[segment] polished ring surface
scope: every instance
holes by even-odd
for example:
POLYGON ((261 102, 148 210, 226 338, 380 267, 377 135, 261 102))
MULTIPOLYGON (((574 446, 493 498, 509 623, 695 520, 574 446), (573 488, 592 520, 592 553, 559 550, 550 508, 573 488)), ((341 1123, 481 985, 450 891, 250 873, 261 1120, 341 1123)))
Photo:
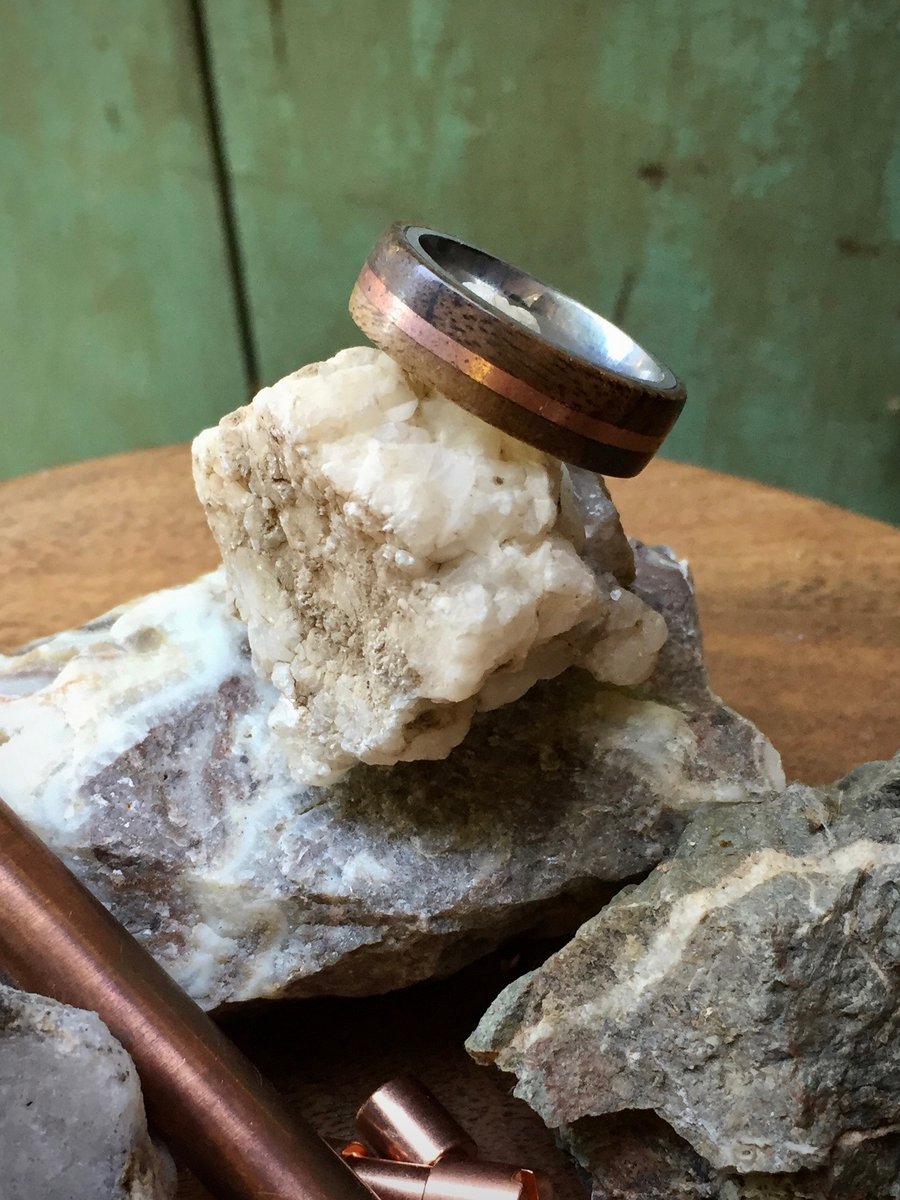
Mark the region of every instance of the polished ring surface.
POLYGON ((560 459, 607 475, 632 476, 641 471, 659 448, 683 407, 686 391, 672 372, 619 328, 571 298, 500 259, 445 234, 427 228, 394 224, 380 237, 359 276, 350 299, 350 315, 365 334, 409 371, 492 425, 560 459))

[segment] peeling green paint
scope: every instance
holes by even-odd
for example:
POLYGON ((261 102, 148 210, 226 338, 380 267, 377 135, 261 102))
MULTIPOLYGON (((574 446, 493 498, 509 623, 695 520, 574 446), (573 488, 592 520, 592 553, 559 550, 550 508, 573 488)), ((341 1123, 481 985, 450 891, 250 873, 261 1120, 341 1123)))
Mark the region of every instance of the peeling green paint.
POLYGON ((0 340, 4 384, 0 400, 0 475, 11 475, 68 460, 184 438, 245 394, 197 82, 192 74, 190 38, 183 4, 131 0, 127 21, 117 0, 91 0, 77 5, 40 0, 32 4, 0 4, 0 340))
MULTIPOLYGON (((344 308, 358 266, 381 227, 397 217, 440 225, 515 259, 621 321, 683 374, 691 396, 667 453, 804 491, 884 517, 900 519, 900 71, 895 6, 887 0, 787 0, 752 6, 733 0, 558 0, 266 0, 206 0, 214 71, 255 334, 266 380, 359 338, 344 308)), ((139 442, 179 437, 233 404, 241 388, 184 3, 135 1, 125 22, 113 0, 92 0, 78 9, 38 0, 7 26, 0 61, 15 100, 14 120, 0 131, 0 155, 15 273, 32 278, 6 316, 17 390, 54 417, 53 446, 40 446, 35 426, 21 417, 0 457, 0 472, 110 447, 110 425, 139 442), (58 329, 97 348, 92 362, 69 354, 55 374, 43 367, 42 305, 58 329), (22 196, 9 174, 32 177, 22 196), (78 391, 77 420, 65 393, 78 391)))

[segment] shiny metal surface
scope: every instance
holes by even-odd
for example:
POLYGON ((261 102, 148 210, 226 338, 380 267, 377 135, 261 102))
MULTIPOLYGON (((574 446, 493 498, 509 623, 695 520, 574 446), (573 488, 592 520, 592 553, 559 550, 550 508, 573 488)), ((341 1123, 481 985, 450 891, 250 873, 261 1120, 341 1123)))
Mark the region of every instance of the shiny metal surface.
POLYGON ((484 297, 474 290, 473 295, 483 303, 489 303, 499 315, 519 320, 516 309, 533 317, 542 336, 559 347, 607 369, 636 380, 674 388, 676 381, 671 371, 641 347, 623 330, 577 301, 506 262, 460 241, 428 229, 413 228, 409 230, 410 238, 438 269, 470 290, 472 284, 483 284, 494 294, 484 297), (508 312, 502 301, 513 306, 514 312, 508 312))
POLYGON ((354 1157, 350 1160, 352 1168, 381 1200, 552 1200, 552 1187, 549 1180, 542 1174, 504 1164, 466 1160, 441 1162, 431 1167, 405 1162, 354 1157))
POLYGON ((308 1127, 288 1112, 254 1067, 134 939, 0 799, 0 966, 18 986, 97 1013, 136 1061, 150 1121, 214 1195, 239 1200, 369 1200, 372 1196, 343 1160, 308 1127))
POLYGON ((357 1114, 357 1126, 362 1137, 377 1152, 391 1159, 430 1165, 443 1161, 474 1157, 477 1153, 475 1142, 436 1098, 420 1081, 408 1075, 401 1075, 383 1085, 364 1102, 357 1114))
POLYGON ((349 1156, 348 1161, 352 1170, 380 1200, 423 1200, 431 1171, 427 1166, 413 1163, 356 1156, 349 1156))
MULTIPOLYGON (((441 1162, 431 1169, 423 1200, 538 1200, 535 1173, 523 1170, 510 1165, 487 1162, 441 1162)), ((551 1190, 547 1181, 544 1189, 540 1194, 540 1200, 551 1200, 551 1190)))

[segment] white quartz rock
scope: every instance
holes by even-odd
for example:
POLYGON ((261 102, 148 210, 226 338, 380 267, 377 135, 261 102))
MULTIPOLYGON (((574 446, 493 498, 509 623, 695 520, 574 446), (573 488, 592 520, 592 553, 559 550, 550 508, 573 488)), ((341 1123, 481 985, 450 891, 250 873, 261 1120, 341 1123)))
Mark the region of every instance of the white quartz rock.
POLYGON ((616 520, 608 562, 587 561, 578 551, 598 510, 615 513, 600 481, 580 471, 574 484, 557 461, 511 438, 410 379, 390 356, 372 348, 354 348, 286 377, 195 439, 195 482, 225 563, 229 586, 248 631, 254 666, 280 693, 271 718, 296 779, 318 785, 338 778, 358 762, 379 765, 443 757, 466 736, 475 712, 514 701, 539 679, 552 678, 574 663, 584 665, 601 681, 634 685, 648 677, 665 636, 665 621, 615 579, 626 543, 616 520))
POLYGON ((246 631, 227 598, 223 571, 136 600, 79 629, 58 634, 0 660, 0 793, 199 1003, 207 1007, 261 997, 372 994, 452 971, 526 929, 570 930, 597 909, 610 884, 644 873, 670 850, 697 806, 763 796, 783 785, 777 754, 762 735, 709 692, 688 571, 669 552, 638 547, 634 591, 664 615, 670 633, 650 681, 633 690, 607 686, 576 669, 531 688, 516 704, 477 714, 470 733, 443 763, 418 761, 385 768, 361 765, 330 787, 304 787, 293 779, 267 720, 278 693, 252 669, 246 631))
POLYGON ((154 1144, 148 1133, 138 1077, 130 1057, 96 1015, 0 985, 0 1195, 5 1200, 167 1200, 175 1194, 175 1169, 166 1151, 154 1144))

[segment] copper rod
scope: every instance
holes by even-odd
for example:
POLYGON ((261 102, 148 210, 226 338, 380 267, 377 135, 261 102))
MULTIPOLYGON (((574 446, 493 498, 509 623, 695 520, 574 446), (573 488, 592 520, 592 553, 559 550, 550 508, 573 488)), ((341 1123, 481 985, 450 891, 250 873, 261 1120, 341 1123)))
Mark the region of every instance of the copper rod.
MULTIPOLYGON (((424 1165, 392 1160, 383 1160, 364 1157, 351 1156, 348 1161, 356 1175, 365 1182, 380 1200, 424 1200, 431 1169, 424 1165)), ((493 1196, 485 1200, 496 1200, 493 1196)), ((499 1200, 507 1200, 504 1196, 499 1200)))
POLYGON ((553 1200, 552 1184, 546 1175, 505 1164, 467 1160, 445 1161, 429 1166, 390 1159, 382 1160, 365 1157, 350 1157, 349 1162, 359 1178, 367 1184, 380 1200, 553 1200))
POLYGON ((285 1109, 274 1090, 208 1017, 1 799, 0 804, 0 966, 19 987, 98 1014, 131 1055, 141 1078, 149 1120, 196 1175, 217 1197, 239 1200, 372 1200, 371 1192, 309 1126, 285 1109))
POLYGON ((359 1132, 375 1151, 386 1158, 429 1165, 444 1161, 472 1158, 478 1154, 476 1143, 420 1080, 404 1074, 389 1081, 377 1089, 358 1110, 356 1119, 359 1132))

